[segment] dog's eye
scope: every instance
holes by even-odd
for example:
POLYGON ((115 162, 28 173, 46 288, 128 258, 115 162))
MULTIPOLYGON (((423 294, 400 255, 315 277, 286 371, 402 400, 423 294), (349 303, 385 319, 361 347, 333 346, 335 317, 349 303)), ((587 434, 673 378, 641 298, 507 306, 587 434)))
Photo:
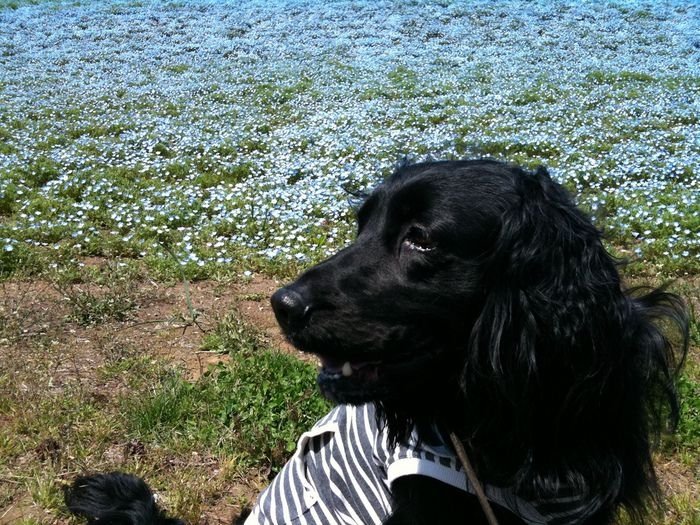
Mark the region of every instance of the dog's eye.
POLYGON ((430 252, 435 248, 435 244, 424 229, 414 226, 412 226, 408 231, 402 243, 407 248, 420 252, 430 252))

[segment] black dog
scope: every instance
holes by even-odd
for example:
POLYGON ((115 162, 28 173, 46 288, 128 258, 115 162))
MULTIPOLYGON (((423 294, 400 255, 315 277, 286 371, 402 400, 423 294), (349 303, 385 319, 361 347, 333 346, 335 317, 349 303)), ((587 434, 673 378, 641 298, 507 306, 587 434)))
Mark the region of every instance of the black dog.
MULTIPOLYGON (((581 520, 590 524, 610 523, 621 505, 638 521, 657 494, 649 440, 669 418, 673 424, 679 415, 673 378, 687 348, 687 317, 681 299, 662 290, 623 290, 615 262, 602 245, 600 233, 542 168, 534 174, 501 162, 482 160, 417 164, 402 167, 366 200, 359 211, 357 241, 274 294, 272 303, 279 322, 290 341, 301 350, 317 354, 323 363, 318 382, 325 395, 339 403, 375 402, 394 442, 405 440, 414 426, 419 431, 433 425, 461 437, 483 484, 509 488, 526 502, 549 502, 568 495, 596 509, 581 520), (661 329, 667 319, 679 326, 682 339, 677 353, 661 329)), ((407 476, 392 484, 393 512, 384 523, 482 523, 485 519, 473 496, 424 476, 407 476)), ((516 516, 497 508, 502 523, 522 523, 516 516)))
MULTIPOLYGON (((615 261, 602 246, 600 233, 542 168, 532 174, 512 165, 489 160, 426 163, 402 166, 365 201, 358 214, 358 236, 354 243, 274 294, 272 302, 278 321, 291 342, 301 350, 318 354, 322 363, 318 384, 326 396, 340 404, 361 405, 370 402, 390 445, 405 443, 413 437, 429 442, 453 432, 462 440, 483 485, 501 489, 550 517, 540 522, 511 505, 492 505, 500 523, 611 524, 621 506, 639 523, 659 499, 650 452, 653 436, 679 417, 674 378, 687 350, 688 319, 682 300, 664 290, 623 290, 615 261), (556 506, 570 500, 584 510, 558 515, 556 506), (663 330, 675 323, 680 333, 675 348, 663 330)), ((426 475, 408 475, 391 483, 391 507, 382 519, 385 524, 487 523, 481 508, 472 494, 426 475)), ((155 522, 145 515, 131 523, 155 522)), ((92 515, 82 501, 83 514, 92 515)))

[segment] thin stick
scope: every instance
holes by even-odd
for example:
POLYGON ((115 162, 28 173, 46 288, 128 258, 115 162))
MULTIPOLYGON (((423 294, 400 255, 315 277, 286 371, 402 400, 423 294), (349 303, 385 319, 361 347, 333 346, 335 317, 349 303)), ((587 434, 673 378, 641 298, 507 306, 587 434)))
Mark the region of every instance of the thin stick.
POLYGON ((463 445, 454 432, 450 432, 450 438, 467 476, 473 488, 475 493, 489 524, 490 525, 498 525, 497 519, 483 490, 483 488, 469 460, 463 445))

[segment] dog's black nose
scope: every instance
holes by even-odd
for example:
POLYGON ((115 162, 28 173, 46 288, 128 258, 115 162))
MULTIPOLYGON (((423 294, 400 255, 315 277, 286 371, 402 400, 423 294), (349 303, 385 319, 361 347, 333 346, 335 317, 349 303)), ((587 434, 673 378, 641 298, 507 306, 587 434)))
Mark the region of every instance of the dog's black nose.
POLYGON ((308 304, 299 293, 292 289, 283 287, 275 292, 271 298, 271 302, 277 321, 285 332, 292 328, 298 328, 303 322, 309 308, 308 304))

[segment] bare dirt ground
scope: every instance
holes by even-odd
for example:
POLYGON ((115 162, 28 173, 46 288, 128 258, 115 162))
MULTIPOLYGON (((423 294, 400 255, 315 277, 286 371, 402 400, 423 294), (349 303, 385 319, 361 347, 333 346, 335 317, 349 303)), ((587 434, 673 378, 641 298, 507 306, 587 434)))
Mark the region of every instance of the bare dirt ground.
POLYGON ((227 356, 200 350, 203 336, 212 329, 234 308, 240 312, 246 321, 255 326, 272 346, 294 354, 305 360, 314 360, 295 349, 286 341, 280 332, 269 303, 269 297, 282 283, 272 279, 256 275, 247 282, 227 284, 208 281, 189 283, 191 304, 197 312, 196 323, 192 323, 183 283, 167 285, 151 282, 142 283, 133 292, 138 298, 138 306, 125 322, 110 321, 88 326, 66 322, 69 312, 69 303, 51 283, 40 281, 3 283, 1 290, 3 297, 0 307, 8 311, 14 309, 23 338, 46 333, 58 338, 60 342, 75 361, 57 366, 61 371, 86 374, 105 352, 123 347, 135 347, 142 351, 167 358, 182 365, 191 379, 196 380, 210 365, 225 360, 227 356))
MULTIPOLYGON (((314 363, 314 357, 303 355, 288 344, 281 335, 269 303, 269 297, 282 283, 272 279, 256 275, 246 282, 226 283, 208 281, 189 283, 190 303, 196 310, 196 324, 191 322, 192 315, 182 283, 168 285, 142 280, 132 292, 137 299, 137 306, 126 321, 109 321, 89 326, 70 321, 71 304, 56 287, 45 281, 7 282, 0 285, 0 318, 15 324, 17 337, 14 341, 0 337, 0 373, 6 360, 23 360, 30 365, 35 358, 37 369, 46 366, 45 358, 22 353, 22 339, 43 336, 60 351, 52 353, 45 388, 55 390, 77 380, 92 390, 96 396, 116 393, 125 386, 116 381, 99 377, 94 371, 112 357, 127 353, 149 355, 179 365, 190 380, 195 381, 212 365, 227 359, 227 355, 201 351, 203 338, 233 309, 239 311, 246 320, 260 331, 271 345, 314 363)), ((238 479, 224 487, 231 497, 213 500, 205 505, 201 523, 214 524, 229 523, 241 510, 241 502, 251 502, 265 482, 264 477, 254 480, 238 479)), ((686 493, 694 502, 700 500, 700 488, 696 482, 698 473, 674 458, 661 458, 658 463, 661 485, 668 494, 686 493)), ((0 504, 0 525, 33 517, 43 524, 48 516, 25 495, 4 510, 0 504)), ((139 444, 117 443, 106 454, 115 456, 138 453, 139 444)), ((194 464, 215 472, 220 466, 206 458, 193 458, 194 464)), ((53 454, 52 443, 47 442, 41 450, 34 450, 34 459, 53 454)), ((52 523, 68 523, 64 518, 55 518, 52 523)), ((0 479, 0 483, 12 483, 12 479, 0 479)))
MULTIPOLYGON (((196 324, 191 321, 193 316, 187 301, 183 283, 168 285, 147 281, 140 282, 128 293, 137 298, 137 306, 126 321, 111 320, 86 326, 70 320, 71 303, 56 286, 44 281, 0 283, 0 318, 13 325, 13 337, 3 339, 0 331, 0 377, 3 373, 32 374, 40 369, 46 372, 47 380, 42 387, 54 392, 76 382, 97 396, 112 396, 126 389, 122 381, 100 377, 95 371, 109 360, 129 355, 149 355, 178 365, 188 380, 196 381, 211 365, 228 360, 227 355, 201 350, 203 340, 232 309, 237 310, 246 321, 258 329, 269 345, 313 362, 314 358, 300 353, 285 341, 279 330, 269 303, 269 297, 282 283, 256 275, 248 281, 228 284, 208 281, 189 283, 190 304, 196 311, 196 324), (33 355, 29 341, 38 338, 47 342, 50 354, 33 355), (22 367, 10 367, 9 362, 22 363, 22 367)), ((225 487, 230 497, 206 503, 201 523, 213 524, 228 523, 241 511, 241 506, 230 502, 253 502, 265 479, 239 479, 225 487)), ((0 504, 0 525, 31 519, 46 523, 46 512, 34 505, 28 495, 16 498, 5 509, 0 504)), ((138 452, 139 443, 115 443, 105 454, 107 462, 118 463, 120 458, 138 452)), ((22 461, 41 463, 55 445, 48 442, 22 461)), ((194 458, 187 466, 210 468, 213 476, 219 465, 205 458, 194 458)), ((71 285, 72 294, 90 285, 71 285)), ((13 483, 11 477, 0 477, 0 485, 13 483)), ((67 523, 59 517, 52 523, 67 523)))

